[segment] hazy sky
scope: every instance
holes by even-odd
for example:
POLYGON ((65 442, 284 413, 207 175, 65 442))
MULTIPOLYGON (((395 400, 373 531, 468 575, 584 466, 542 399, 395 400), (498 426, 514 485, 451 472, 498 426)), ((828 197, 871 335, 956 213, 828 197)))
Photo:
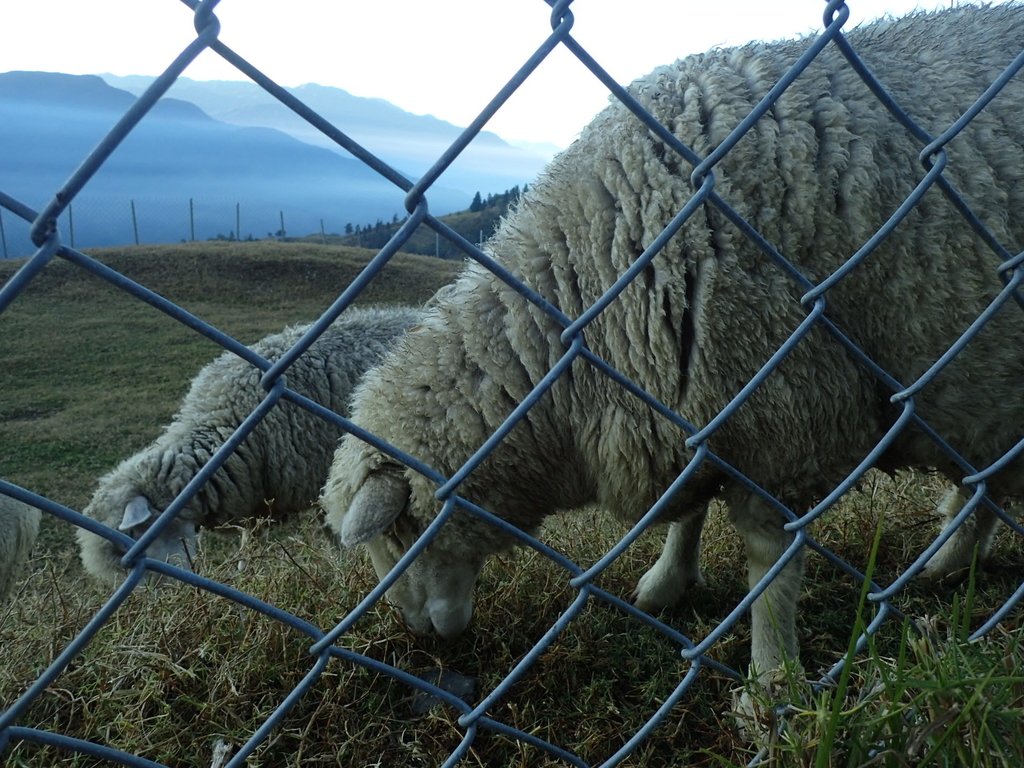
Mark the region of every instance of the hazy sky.
MULTIPOLYGON (((216 8, 222 27, 220 39, 282 85, 294 86, 309 82, 339 87, 359 96, 380 97, 416 114, 429 114, 465 126, 550 33, 549 8, 542 0, 224 0, 216 8)), ((0 22, 0 71, 35 70, 75 73, 159 74, 195 35, 191 11, 178 0, 32 0, 26 3, 6 0, 0 22)), ((824 0, 576 0, 572 35, 620 82, 627 82, 656 66, 711 47, 804 34, 821 29, 824 0)), ((486 127, 508 139, 566 144, 606 101, 606 92, 572 55, 560 47, 486 127)), ((888 13, 897 15, 913 9, 950 6, 950 0, 849 0, 850 25, 888 13)), ((245 79, 232 67, 207 50, 184 74, 195 79, 245 79)))

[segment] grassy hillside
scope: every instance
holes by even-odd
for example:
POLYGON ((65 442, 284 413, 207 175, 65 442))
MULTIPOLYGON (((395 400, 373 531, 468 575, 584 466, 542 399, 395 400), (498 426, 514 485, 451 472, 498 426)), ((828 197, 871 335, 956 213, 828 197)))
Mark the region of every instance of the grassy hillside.
MULTIPOLYGON (((152 439, 176 408, 193 373, 219 351, 216 346, 100 281, 62 263, 51 265, 0 318, 0 476, 78 508, 88 499, 96 476, 152 439)), ((198 589, 163 584, 138 590, 18 722, 102 743, 178 768, 221 768, 221 754, 234 754, 311 668, 308 636, 198 589)), ((1017 766, 1024 751, 1024 654, 1019 614, 982 643, 966 644, 963 637, 1017 587, 1023 559, 1004 536, 992 567, 967 586, 938 593, 916 584, 897 603, 911 618, 929 617, 927 634, 902 633, 894 620, 850 667, 849 687, 812 696, 797 675, 791 683, 792 710, 765 763, 776 766, 1017 766)), ((567 748, 593 765, 612 755, 673 692, 689 668, 666 638, 610 607, 592 601, 488 716, 567 748)), ((369 251, 304 244, 205 244, 99 251, 99 258, 246 342, 323 311, 370 257, 369 251)), ((435 766, 443 763, 464 737, 454 708, 416 712, 408 688, 384 675, 336 658, 245 765, 265 768, 321 766, 435 766)), ((451 643, 408 635, 393 609, 380 604, 339 641, 342 646, 414 673, 444 668, 472 677, 480 686, 472 704, 491 691, 577 596, 565 572, 534 552, 521 551, 495 559, 482 573, 474 625, 451 643)), ((196 569, 329 630, 377 583, 363 552, 339 552, 313 513, 289 525, 258 524, 241 536, 204 537, 196 569)), ((112 590, 84 579, 67 525, 50 520, 11 604, 0 606, 0 713, 12 703, 105 603, 112 590)), ((879 582, 889 582, 935 534, 933 507, 944 487, 929 477, 872 475, 815 530, 819 540, 862 569, 873 561, 879 582)), ((727 714, 734 680, 707 669, 625 766, 740 766, 754 757, 727 714)), ((858 621, 872 616, 851 580, 820 557, 809 557, 799 627, 807 676, 814 678, 844 654, 858 621)), ((746 593, 740 542, 717 507, 706 529, 703 561, 708 582, 662 619, 691 638, 704 638, 746 593)), ((625 530, 601 511, 587 508, 550 522, 541 535, 579 564, 591 565, 625 530)), ((451 277, 454 264, 400 254, 368 291, 365 302, 420 302, 451 277)), ((463 765, 526 768, 568 765, 521 742, 481 730, 463 765)), ((599 580, 603 588, 625 597, 659 551, 658 537, 647 535, 599 580)), ((11 767, 96 766, 107 763, 14 740, 0 761, 11 767)), ((712 650, 714 659, 739 669, 748 662, 749 632, 743 621, 712 650)), ((17 266, 0 262, 0 281, 17 266)))
MULTIPOLYGON (((519 197, 520 191, 518 187, 503 193, 489 195, 485 200, 476 200, 472 209, 437 217, 438 219, 471 243, 478 244, 487 239, 495 230, 508 209, 519 197)), ((359 227, 359 231, 348 234, 314 234, 298 239, 299 241, 380 249, 397 232, 403 222, 397 219, 391 222, 379 221, 359 227)), ((462 261, 466 254, 450 241, 440 237, 429 227, 420 224, 402 248, 406 252, 462 261)))

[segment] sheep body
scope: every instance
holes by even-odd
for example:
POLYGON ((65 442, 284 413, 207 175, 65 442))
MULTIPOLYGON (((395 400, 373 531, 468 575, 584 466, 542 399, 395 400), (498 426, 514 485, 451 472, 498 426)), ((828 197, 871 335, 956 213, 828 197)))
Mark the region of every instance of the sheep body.
MULTIPOLYGON (((831 44, 714 168, 716 191, 815 283, 828 277, 882 225, 925 174, 917 158, 921 145, 891 117, 831 44)), ((694 425, 708 424, 809 315, 800 301, 804 291, 715 207, 705 203, 652 262, 583 332, 588 348, 694 425)), ((450 478, 566 352, 561 326, 482 267, 470 263, 454 284, 436 294, 423 321, 366 377, 353 398, 352 420, 450 478)), ((507 269, 571 317, 578 317, 623 274, 692 196, 691 167, 616 103, 598 115, 530 189, 487 246, 507 269)), ((531 533, 548 514, 596 502, 630 522, 645 514, 693 458, 685 432, 579 357, 459 488, 458 494, 531 533)), ((707 447, 800 514, 857 466, 900 414, 887 388, 827 331, 816 325, 742 406, 711 435, 707 447)), ((952 344, 1002 288, 993 254, 939 190, 933 188, 878 249, 826 294, 826 316, 904 386, 916 380, 952 344)), ((848 33, 850 43, 894 97, 927 132, 943 132, 1024 48, 1024 7, 960 8, 877 22, 848 33)), ((788 563, 752 607, 752 668, 766 674, 797 654, 795 607, 802 565, 781 513, 707 459, 669 500, 661 520, 673 523, 661 559, 640 582, 635 602, 651 611, 669 604, 701 576, 695 560, 707 501, 721 496, 745 541, 751 586, 785 555, 788 563)), ((977 468, 985 467, 1014 445, 1024 424, 1024 321, 1012 300, 915 400, 915 411, 977 468)), ((717 146, 808 47, 807 40, 718 49, 659 69, 630 87, 643 106, 701 156, 717 146)), ((322 497, 329 522, 346 545, 365 542, 382 577, 438 513, 435 483, 352 436, 341 441, 322 497)), ((1013 250, 1024 244, 1023 85, 1018 76, 948 147, 948 178, 999 240, 1013 250)), ((412 629, 454 636, 470 621, 474 581, 486 556, 513 545, 512 537, 459 509, 389 591, 412 629)), ((879 463, 883 469, 927 466, 958 480, 964 473, 918 431, 904 430, 879 463)), ((988 482, 995 500, 1022 494, 1020 458, 988 482)))
POLYGON ((38 509, 18 501, 8 496, 0 495, 0 602, 4 601, 10 593, 16 580, 20 577, 22 566, 26 561, 38 535, 41 513, 38 509))
MULTIPOLYGON (((194 541, 199 526, 215 527, 262 514, 280 517, 309 507, 316 499, 330 463, 331 447, 341 433, 334 425, 283 399, 273 408, 147 550, 148 556, 187 566, 187 549, 194 541)), ((127 459, 100 480, 84 514, 137 538, 182 490, 267 394, 259 383, 263 372, 227 351, 198 372, 172 421, 152 444, 127 459)), ((285 373, 287 386, 343 415, 347 413, 349 395, 363 371, 379 359, 397 336, 418 320, 419 312, 411 307, 352 309, 330 327, 285 373)), ((104 580, 115 580, 124 570, 118 563, 123 552, 110 541, 80 528, 78 534, 81 561, 90 574, 104 580)), ((297 342, 309 325, 297 325, 258 341, 251 349, 268 360, 276 360, 297 342)))

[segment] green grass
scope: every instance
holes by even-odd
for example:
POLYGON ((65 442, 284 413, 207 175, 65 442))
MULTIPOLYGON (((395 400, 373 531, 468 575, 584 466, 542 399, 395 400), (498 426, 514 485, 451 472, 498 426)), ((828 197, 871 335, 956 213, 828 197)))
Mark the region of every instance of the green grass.
MULTIPOLYGON (((0 476, 78 508, 88 499, 97 476, 152 439, 176 408, 190 378, 218 349, 158 312, 63 264, 53 264, 0 319, 0 476)), ((964 638, 1017 586, 1022 558, 1008 535, 1002 535, 992 564, 954 592, 938 593, 913 585, 898 603, 910 618, 931 617, 922 636, 892 621, 850 665, 846 687, 813 694, 794 680, 791 712, 766 764, 782 766, 1017 766, 1024 751, 1024 662, 1019 615, 983 642, 968 644, 964 638)), ((173 766, 211 766, 218 745, 233 754, 312 667, 309 637, 201 590, 168 584, 140 589, 30 708, 20 723, 107 744, 173 766)), ((614 753, 672 693, 688 668, 664 636, 593 600, 488 715, 568 749, 595 765, 614 753)), ((296 244, 220 244, 100 251, 99 258, 245 341, 320 313, 371 255, 367 251, 296 244)), ((455 711, 442 706, 416 718, 405 686, 376 673, 336 658, 246 765, 255 766, 431 766, 441 764, 462 739, 455 711)), ((530 550, 497 558, 484 569, 475 620, 467 634, 450 643, 408 636, 391 607, 378 605, 340 641, 343 646, 413 672, 443 667, 478 679, 482 696, 491 691, 576 597, 565 572, 530 550)), ((262 524, 237 536, 206 536, 198 570, 329 630, 377 581, 362 551, 339 552, 313 512, 292 524, 262 524)), ((83 578, 68 525, 49 520, 17 596, 0 610, 0 709, 14 701, 103 604, 110 592, 83 578)), ((870 475, 814 532, 819 540, 887 584, 936 533, 932 510, 944 488, 931 477, 870 475)), ((755 753, 737 735, 728 712, 733 680, 706 671, 624 766, 744 766, 755 753)), ((805 670, 814 677, 842 656, 859 621, 871 620, 859 588, 820 558, 811 556, 801 604, 800 632, 805 670)), ((742 548, 721 510, 713 510, 705 536, 705 586, 661 618, 694 639, 704 638, 745 593, 742 548)), ((543 538, 584 566, 592 563, 618 539, 623 527, 589 508, 548 522, 543 538)), ((453 264, 400 255, 371 290, 372 303, 420 301, 450 277, 453 264)), ((482 730, 464 763, 471 766, 564 766, 528 745, 482 730)), ((598 580, 602 587, 625 597, 658 553, 658 536, 645 536, 598 580)), ((8 766, 96 766, 98 761, 18 742, 3 756, 8 766)), ((743 621, 713 649, 714 658, 737 669, 746 665, 750 632, 743 621)), ((0 280, 14 268, 0 262, 0 280)))

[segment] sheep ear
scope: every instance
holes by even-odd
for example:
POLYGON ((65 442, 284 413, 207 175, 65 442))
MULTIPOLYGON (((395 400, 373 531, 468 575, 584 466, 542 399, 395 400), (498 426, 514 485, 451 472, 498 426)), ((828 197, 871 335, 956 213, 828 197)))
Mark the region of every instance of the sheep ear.
POLYGON ((392 472, 382 472, 369 475, 355 495, 343 519, 341 530, 341 541, 344 546, 349 547, 368 541, 378 535, 392 523, 406 507, 411 493, 410 485, 403 475, 392 472))
POLYGON ((148 499, 142 496, 136 496, 126 504, 121 522, 118 527, 119 531, 128 532, 137 526, 139 526, 151 521, 155 517, 154 512, 149 503, 148 499))

